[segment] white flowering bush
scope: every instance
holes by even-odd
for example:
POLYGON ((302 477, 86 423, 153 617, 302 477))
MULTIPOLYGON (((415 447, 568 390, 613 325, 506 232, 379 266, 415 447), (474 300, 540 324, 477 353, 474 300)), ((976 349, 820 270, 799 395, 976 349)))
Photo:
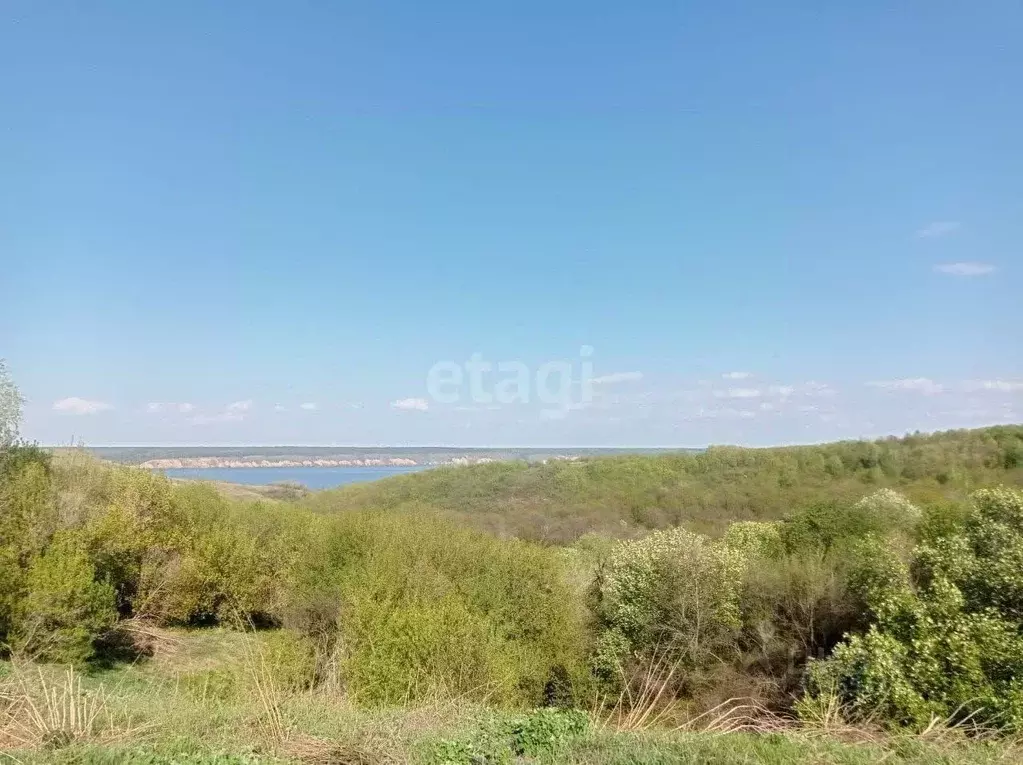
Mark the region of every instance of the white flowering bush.
POLYGON ((895 521, 917 522, 922 517, 922 510, 898 492, 888 488, 884 488, 862 498, 854 505, 855 509, 868 511, 895 521))
POLYGON ((597 608, 603 627, 598 643, 595 663, 598 672, 609 672, 632 656, 650 656, 656 653, 666 654, 697 666, 710 655, 730 650, 734 645, 741 627, 740 608, 741 578, 744 567, 743 555, 724 544, 682 529, 655 532, 644 539, 619 544, 606 562, 596 584, 597 608))
POLYGON ((13 444, 18 438, 22 414, 23 399, 10 376, 3 359, 0 359, 0 448, 13 444))

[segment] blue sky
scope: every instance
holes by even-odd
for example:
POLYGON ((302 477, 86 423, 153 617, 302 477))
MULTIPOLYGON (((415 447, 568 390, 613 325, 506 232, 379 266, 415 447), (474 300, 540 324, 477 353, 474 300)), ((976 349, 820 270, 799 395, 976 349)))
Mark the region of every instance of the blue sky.
POLYGON ((0 8, 0 349, 28 400, 23 433, 46 444, 81 438, 91 444, 251 444, 680 445, 799 442, 1023 420, 1023 248, 1023 9, 1018 2, 796 3, 406 2, 84 3, 12 1, 0 8), (507 404, 475 400, 467 388, 445 404, 428 391, 427 373, 438 362, 462 363, 476 353, 485 361, 524 364, 534 390, 507 404), (571 402, 553 409, 536 398, 536 370, 558 359, 571 364, 571 402), (583 347, 592 348, 592 397, 580 400, 583 347))

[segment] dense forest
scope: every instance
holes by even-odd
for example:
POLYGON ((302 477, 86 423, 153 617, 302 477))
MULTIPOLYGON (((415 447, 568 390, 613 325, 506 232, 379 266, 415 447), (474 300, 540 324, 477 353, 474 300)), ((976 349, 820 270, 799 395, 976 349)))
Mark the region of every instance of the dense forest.
POLYGON ((1023 731, 1023 516, 1023 427, 1000 427, 878 441, 778 449, 713 448, 704 453, 445 468, 308 497, 297 502, 232 500, 210 485, 174 482, 147 471, 102 463, 83 452, 52 453, 17 441, 14 427, 0 453, 0 743, 23 761, 245 761, 245 757, 314 762, 874 762, 1009 762, 1021 756, 1014 737, 1023 731))

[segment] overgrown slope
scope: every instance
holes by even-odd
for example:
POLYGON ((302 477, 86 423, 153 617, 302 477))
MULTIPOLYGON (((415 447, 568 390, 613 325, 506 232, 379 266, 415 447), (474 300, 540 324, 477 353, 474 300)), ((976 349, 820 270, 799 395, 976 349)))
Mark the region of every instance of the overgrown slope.
POLYGON ((534 464, 508 462, 445 468, 317 493, 306 500, 306 505, 324 513, 371 507, 404 510, 430 508, 450 513, 498 535, 564 543, 592 531, 627 537, 646 530, 680 525, 716 534, 732 521, 776 519, 801 506, 820 501, 851 501, 876 488, 895 487, 914 500, 960 499, 971 490, 1000 483, 1023 485, 1023 426, 1002 426, 871 441, 852 441, 810 446, 756 449, 714 446, 702 453, 613 457, 534 464))

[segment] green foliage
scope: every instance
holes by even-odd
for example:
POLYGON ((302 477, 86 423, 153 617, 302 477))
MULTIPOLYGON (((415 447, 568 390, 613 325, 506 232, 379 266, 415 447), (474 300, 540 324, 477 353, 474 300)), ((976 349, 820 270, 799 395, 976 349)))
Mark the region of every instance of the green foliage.
MULTIPOLYGON (((348 688, 363 700, 380 703, 422 698, 438 692, 485 695, 506 701, 539 703, 554 672, 561 668, 578 675, 586 646, 582 609, 566 583, 560 555, 522 542, 503 542, 438 519, 354 514, 337 519, 325 544, 334 558, 332 578, 340 598, 337 645, 348 688)), ((319 580, 317 598, 335 608, 319 580)))
POLYGON ((56 520, 47 464, 45 460, 37 460, 35 452, 15 447, 8 451, 0 472, 0 646, 6 641, 15 621, 19 603, 26 595, 28 571, 33 559, 41 553, 56 528, 56 520))
POLYGON ((263 635, 261 660, 279 686, 288 690, 299 690, 311 688, 315 685, 316 659, 314 645, 306 638, 289 630, 274 630, 263 635))
POLYGON ((692 530, 719 535, 733 521, 782 519, 795 509, 830 503, 843 510, 864 495, 866 486, 896 489, 915 506, 960 499, 976 488, 1004 483, 1023 485, 1023 426, 1004 426, 975 430, 807 446, 760 449, 713 447, 699 453, 618 456, 534 464, 507 462, 443 468, 311 495, 302 502, 319 512, 332 513, 358 509, 388 509, 401 512, 433 509, 495 534, 551 542, 569 542, 594 530, 608 536, 631 537, 646 531, 686 525, 692 530))
POLYGON ((756 558, 779 559, 784 553, 784 546, 781 531, 783 524, 775 522, 740 521, 730 524, 727 528, 723 538, 725 546, 736 553, 747 558, 756 558))
POLYGON ((743 573, 750 559, 747 552, 681 529, 653 533, 644 539, 620 544, 605 563, 594 585, 594 600, 601 631, 593 658, 594 671, 606 684, 616 685, 621 678, 628 682, 634 663, 639 668, 662 662, 682 665, 689 673, 735 655, 741 627, 740 599, 743 573))
POLYGON ((112 626, 116 619, 113 588, 108 583, 96 581, 94 566, 74 535, 62 533, 50 544, 45 552, 31 563, 26 578, 26 595, 19 605, 19 612, 14 626, 12 643, 17 650, 40 660, 80 664, 92 657, 95 640, 112 626))
POLYGON ((1023 637, 1019 628, 1023 591, 1023 492, 1005 489, 978 491, 974 496, 974 510, 963 523, 961 535, 935 537, 915 548, 910 573, 896 564, 877 566, 857 581, 874 623, 867 635, 850 637, 828 660, 813 665, 804 706, 808 709, 830 695, 840 700, 854 719, 873 718, 897 724, 925 726, 933 716, 949 720, 966 719, 1016 730, 1023 729, 1023 663, 1023 637))
MULTIPOLYGON (((1019 429, 790 450, 710 449, 706 455, 607 459, 441 470, 430 480, 408 477, 359 490, 386 507, 317 514, 300 504, 231 500, 207 485, 179 484, 141 470, 103 466, 72 452, 53 459, 30 447, 9 447, 0 456, 0 639, 42 660, 81 663, 106 650, 104 668, 114 659, 111 626, 123 619, 118 635, 157 630, 128 646, 145 654, 163 627, 216 625, 261 633, 246 654, 290 699, 318 687, 374 709, 454 697, 519 710, 546 704, 551 709, 501 718, 469 740, 446 738, 444 758, 557 758, 577 745, 585 720, 569 710, 606 692, 635 691, 661 667, 673 668, 661 698, 685 700, 695 712, 740 695, 782 708, 802 684, 801 714, 820 714, 837 698, 852 718, 923 727, 935 715, 1022 727, 1023 498, 1009 488, 978 491, 969 506, 956 500, 962 486, 1005 473, 1019 429), (520 514, 500 528, 549 541, 578 538, 566 548, 488 534, 459 521, 459 513, 438 512, 422 487, 446 491, 473 512, 486 503, 514 498, 520 514), (737 519, 717 537, 678 525, 693 520, 710 528, 725 515, 737 519), (537 491, 563 504, 547 519, 537 491), (597 516, 576 512, 580 498, 596 499, 597 516), (612 518, 618 539, 599 531, 612 518), (908 486, 911 495, 896 494, 888 485, 908 486)), ((238 703, 249 691, 246 671, 197 663, 179 676, 181 690, 198 702, 238 703)))
POLYGON ((588 716, 580 710, 562 710, 543 708, 535 711, 524 718, 513 727, 513 748, 516 755, 534 757, 546 755, 554 755, 560 752, 573 740, 585 734, 589 724, 588 716))
POLYGON ((427 748, 426 762, 438 765, 473 765, 478 762, 495 763, 513 763, 525 757, 533 761, 556 761, 572 743, 586 735, 589 728, 589 719, 586 713, 578 709, 566 710, 540 708, 526 714, 493 716, 479 720, 468 734, 458 738, 436 740, 427 748))

